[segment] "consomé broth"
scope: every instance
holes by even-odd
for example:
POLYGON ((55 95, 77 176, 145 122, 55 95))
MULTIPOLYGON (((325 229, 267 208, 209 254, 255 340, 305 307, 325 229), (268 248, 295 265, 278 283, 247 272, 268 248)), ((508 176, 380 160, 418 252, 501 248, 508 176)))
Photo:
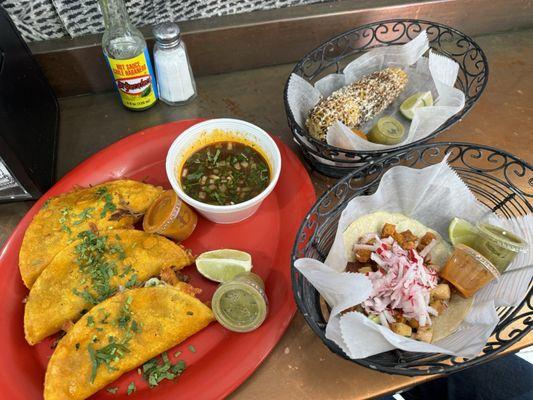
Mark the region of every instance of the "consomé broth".
POLYGON ((244 202, 251 199, 259 194, 269 185, 271 174, 268 162, 259 152, 250 146, 240 142, 232 141, 220 141, 208 145, 192 153, 184 164, 179 177, 183 191, 192 198, 201 202, 214 205, 232 205, 244 202))

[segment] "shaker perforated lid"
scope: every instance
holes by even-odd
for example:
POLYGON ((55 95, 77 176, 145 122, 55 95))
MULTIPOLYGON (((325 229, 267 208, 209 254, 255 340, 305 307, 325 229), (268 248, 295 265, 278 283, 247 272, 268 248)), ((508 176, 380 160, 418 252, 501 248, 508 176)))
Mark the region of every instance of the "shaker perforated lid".
POLYGON ((153 33, 156 41, 161 44, 165 46, 172 46, 180 42, 180 28, 176 23, 172 22, 165 22, 157 25, 153 28, 153 33))

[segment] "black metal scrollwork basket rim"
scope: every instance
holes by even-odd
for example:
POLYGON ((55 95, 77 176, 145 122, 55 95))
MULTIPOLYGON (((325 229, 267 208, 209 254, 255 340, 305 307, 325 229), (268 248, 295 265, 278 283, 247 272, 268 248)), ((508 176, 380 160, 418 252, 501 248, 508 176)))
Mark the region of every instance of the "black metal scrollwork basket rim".
POLYGON ((344 52, 335 58, 327 61, 316 70, 310 78, 302 76, 302 71, 306 63, 310 62, 320 55, 322 60, 328 47, 359 32, 370 30, 381 46, 385 46, 405 43, 401 42, 396 43, 399 38, 394 38, 394 43, 389 43, 385 40, 378 40, 377 35, 396 29, 399 25, 403 26, 404 32, 402 36, 412 39, 408 36, 410 28, 415 27, 414 32, 419 32, 424 29, 438 29, 438 36, 431 40, 430 47, 438 52, 454 59, 460 65, 460 72, 465 74, 466 79, 472 79, 471 83, 466 84, 464 108, 428 136, 419 140, 387 150, 367 150, 363 151, 349 150, 329 145, 310 136, 304 128, 298 125, 289 106, 287 95, 290 75, 286 82, 284 90, 284 103, 289 127, 294 139, 302 151, 307 161, 320 172, 330 176, 340 177, 345 175, 364 162, 369 162, 384 155, 406 150, 418 144, 427 142, 463 118, 472 108, 484 91, 488 81, 489 71, 488 61, 483 51, 471 37, 452 27, 439 23, 426 20, 414 19, 388 19, 362 25, 333 37, 306 54, 295 66, 291 72, 300 76, 311 81, 324 70, 346 58, 352 57, 357 52, 363 52, 379 46, 375 45, 368 48, 350 48, 351 52, 344 52), (441 37, 445 35, 453 35, 459 48, 467 49, 461 54, 452 54, 442 49, 441 37), (470 59, 480 71, 474 74, 469 74, 468 69, 465 63, 468 55, 475 58, 470 59), (470 94, 469 89, 475 82, 475 93, 470 94), (343 165, 331 165, 337 162, 343 165))
POLYGON ((390 168, 396 165, 414 166, 420 168, 440 162, 445 154, 450 154, 448 162, 475 194, 489 202, 481 201, 506 216, 533 214, 533 168, 530 164, 507 152, 489 146, 460 142, 421 143, 402 153, 389 154, 380 158, 373 163, 360 167, 339 181, 319 198, 304 219, 295 239, 291 262, 291 273, 294 298, 307 323, 315 333, 332 352, 348 360, 369 368, 392 374, 414 376, 451 373, 490 360, 528 334, 533 328, 533 282, 529 282, 528 293, 517 307, 500 307, 498 313, 500 321, 480 355, 470 359, 449 356, 442 354, 410 353, 398 349, 362 359, 352 360, 332 341, 325 337, 326 320, 323 315, 318 292, 294 267, 295 260, 302 257, 325 259, 335 234, 338 218, 348 202, 356 196, 372 194, 378 186, 382 175, 390 168), (477 164, 481 159, 486 164, 483 168, 477 164))

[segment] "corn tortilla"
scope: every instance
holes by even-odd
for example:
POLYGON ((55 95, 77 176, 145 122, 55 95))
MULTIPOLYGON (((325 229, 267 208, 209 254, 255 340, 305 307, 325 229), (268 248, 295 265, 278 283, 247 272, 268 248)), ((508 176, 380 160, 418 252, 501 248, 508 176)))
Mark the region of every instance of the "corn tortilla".
POLYGON ((30 288, 41 273, 49 264, 55 256, 73 240, 79 232, 89 229, 92 225, 101 230, 105 230, 109 228, 132 228, 134 224, 156 198, 162 193, 162 189, 149 184, 124 179, 106 182, 92 187, 78 189, 49 199, 34 217, 26 231, 22 243, 19 255, 19 267, 21 276, 26 287, 30 288), (133 213, 116 213, 126 209, 133 213), (111 202, 105 200, 109 193, 111 202))
POLYGON ((211 309, 194 297, 170 286, 160 286, 128 290, 108 299, 92 309, 79 320, 59 342, 49 362, 45 377, 44 400, 78 400, 85 399, 117 379, 125 373, 136 368, 161 353, 173 347, 207 326, 214 318, 211 309), (96 352, 109 343, 109 336, 113 337, 115 341, 120 342, 124 339, 128 328, 121 327, 119 323, 120 314, 128 301, 131 318, 142 328, 137 332, 133 332, 127 344, 127 349, 122 358, 111 362, 108 369, 106 365, 100 365, 93 372, 93 363, 89 350, 90 345, 96 352), (103 315, 108 315, 107 324, 100 323, 103 315))
MULTIPOLYGON (((451 252, 451 246, 435 231, 427 227, 418 221, 408 217, 400 213, 392 213, 380 211, 363 216, 356 220, 344 231, 343 236, 347 260, 351 262, 355 260, 352 249, 354 244, 363 236, 368 233, 375 233, 380 234, 384 223, 395 224, 397 232, 409 230, 414 234, 419 237, 423 236, 426 232, 430 232, 436 235, 438 241, 436 245, 430 253, 433 266, 434 265, 438 271, 443 267, 451 252)), ((448 304, 448 308, 440 315, 436 317, 432 317, 433 333, 432 343, 436 342, 448 336, 457 330, 458 327, 469 312, 473 302, 473 298, 466 299, 459 295, 456 291, 452 290, 452 295, 448 304)))
MULTIPOLYGON (((95 305, 74 292, 81 292, 87 289, 90 294, 95 294, 95 289, 89 274, 82 271, 76 261, 76 249, 80 241, 76 241, 60 252, 38 278, 30 291, 25 307, 24 324, 26 340, 32 345, 39 342, 46 337, 61 330, 65 323, 74 322, 80 318, 82 312, 90 309, 95 305)), ((118 245, 123 249, 123 254, 113 253, 105 253, 104 260, 116 265, 116 274, 109 279, 110 288, 116 289, 120 286, 127 286, 129 282, 139 284, 159 274, 162 268, 174 266, 177 270, 193 263, 194 259, 189 251, 162 236, 147 233, 137 230, 114 230, 105 232, 99 236, 107 239, 108 249, 118 245)))

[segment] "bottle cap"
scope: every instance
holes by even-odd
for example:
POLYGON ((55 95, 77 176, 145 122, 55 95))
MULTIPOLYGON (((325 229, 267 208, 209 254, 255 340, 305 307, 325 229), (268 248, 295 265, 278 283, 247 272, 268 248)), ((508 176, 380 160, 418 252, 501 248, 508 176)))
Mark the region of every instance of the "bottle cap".
POLYGON ((166 47, 170 47, 175 45, 180 42, 180 28, 176 23, 172 22, 165 22, 157 25, 153 28, 153 33, 156 41, 166 47))

